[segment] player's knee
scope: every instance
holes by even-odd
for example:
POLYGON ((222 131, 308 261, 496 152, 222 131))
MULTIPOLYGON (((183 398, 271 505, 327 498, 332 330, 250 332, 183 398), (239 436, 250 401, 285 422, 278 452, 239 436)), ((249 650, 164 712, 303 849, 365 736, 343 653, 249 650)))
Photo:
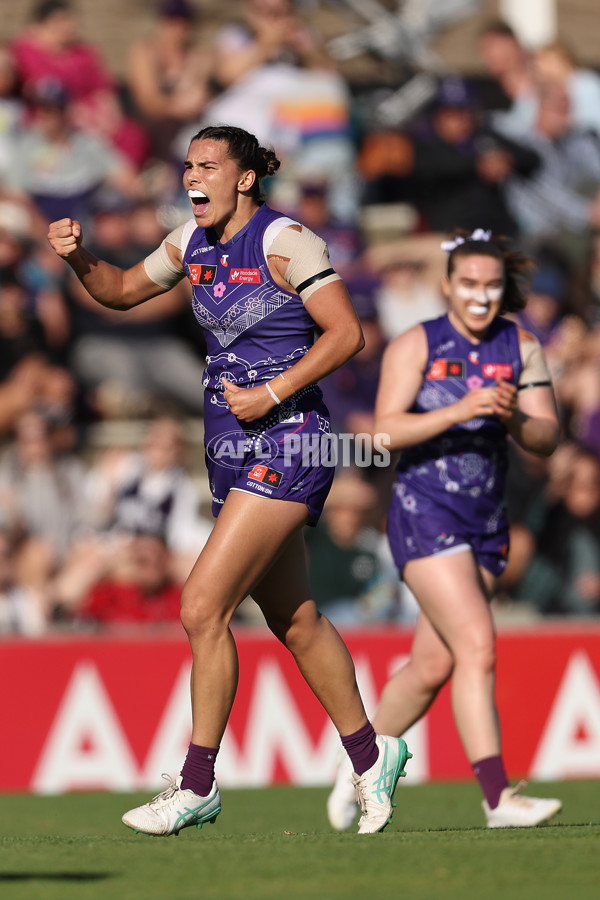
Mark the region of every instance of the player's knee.
POLYGON ((496 655, 493 641, 491 641, 479 648, 478 657, 479 665, 480 669, 486 673, 490 673, 494 672, 496 664, 496 655))
POLYGON ((457 656, 457 663, 470 668, 474 668, 483 673, 488 674, 494 671, 496 662, 495 643, 492 635, 483 633, 473 633, 466 642, 462 645, 460 653, 457 656))
POLYGON ((425 692, 436 692, 441 689, 451 676, 454 664, 453 659, 449 656, 430 657, 419 665, 415 667, 415 676, 419 682, 421 690, 425 692))
POLYGON ((306 612, 301 615, 296 615, 287 621, 279 621, 275 627, 269 623, 274 633, 296 658, 300 657, 313 644, 315 637, 315 628, 319 627, 320 621, 320 616, 315 607, 315 611, 306 612))
POLYGON ((208 597, 196 590, 192 591, 187 587, 182 591, 180 616, 183 627, 189 638, 206 635, 210 633, 215 634, 222 628, 228 628, 228 619, 214 602, 208 597))

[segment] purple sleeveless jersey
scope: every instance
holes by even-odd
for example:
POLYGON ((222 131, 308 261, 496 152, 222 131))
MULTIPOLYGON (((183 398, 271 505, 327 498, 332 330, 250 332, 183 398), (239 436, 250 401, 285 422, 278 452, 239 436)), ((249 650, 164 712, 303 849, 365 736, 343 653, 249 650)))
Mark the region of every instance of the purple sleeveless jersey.
POLYGON ((245 389, 263 383, 284 372, 308 351, 314 341, 314 323, 298 295, 284 291, 271 277, 264 249, 280 229, 295 222, 262 204, 245 227, 228 242, 220 243, 212 230, 195 227, 193 220, 184 233, 183 260, 184 270, 192 285, 194 313, 205 333, 207 347, 206 368, 203 382, 205 391, 204 435, 206 460, 213 503, 213 515, 217 515, 230 489, 235 489, 277 499, 293 500, 307 505, 311 524, 316 524, 332 482, 333 470, 329 465, 313 464, 320 454, 304 455, 298 452, 298 435, 302 435, 305 447, 330 432, 329 413, 322 400, 321 390, 315 385, 308 386, 284 402, 263 419, 249 423, 240 422, 230 411, 223 396, 222 376, 245 389))
MULTIPOLYGON (((505 513, 504 492, 508 462, 505 426, 493 416, 477 418, 453 427, 434 438, 404 450, 398 464, 388 521, 388 535, 393 555, 400 574, 408 561, 466 545, 471 546, 478 563, 497 575, 505 568, 508 549, 508 526, 505 513)), ((493 322, 484 340, 476 345, 471 343, 452 326, 448 315, 422 323, 427 335, 429 351, 424 379, 411 412, 424 412, 454 403, 470 390, 495 384, 496 376, 517 384, 522 368, 517 329, 514 323, 500 317, 493 322)))

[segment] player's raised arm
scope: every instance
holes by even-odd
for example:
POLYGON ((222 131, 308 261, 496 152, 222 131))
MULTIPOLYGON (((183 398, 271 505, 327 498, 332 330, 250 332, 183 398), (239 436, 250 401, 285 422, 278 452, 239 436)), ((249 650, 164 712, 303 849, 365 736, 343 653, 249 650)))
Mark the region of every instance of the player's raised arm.
MULTIPOLYGON (((98 302, 109 309, 126 310, 136 306, 155 296, 165 292, 168 288, 157 283, 148 276, 143 260, 131 268, 124 270, 97 258, 83 246, 81 224, 76 220, 65 218, 49 224, 48 239, 55 252, 67 262, 90 295, 98 302)), ((172 265, 183 272, 178 251, 172 244, 165 244, 172 265)))

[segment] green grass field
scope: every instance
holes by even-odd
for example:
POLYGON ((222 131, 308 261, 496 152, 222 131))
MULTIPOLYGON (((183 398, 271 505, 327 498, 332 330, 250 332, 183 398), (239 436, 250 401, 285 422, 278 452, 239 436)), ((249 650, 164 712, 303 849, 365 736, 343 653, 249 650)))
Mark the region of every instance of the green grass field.
POLYGON ((120 814, 149 795, 79 794, 44 798, 27 795, 3 795, 0 799, 0 899, 5 900, 184 900, 270 900, 274 898, 297 900, 414 900, 444 898, 466 900, 596 900, 600 895, 600 780, 528 787, 539 796, 561 796, 565 808, 555 823, 535 829, 487 830, 483 827, 479 793, 475 783, 399 787, 394 820, 384 833, 370 836, 333 833, 323 812, 327 790, 284 787, 259 790, 223 790, 223 810, 215 825, 186 829, 177 837, 159 839, 137 835, 120 824, 120 814))

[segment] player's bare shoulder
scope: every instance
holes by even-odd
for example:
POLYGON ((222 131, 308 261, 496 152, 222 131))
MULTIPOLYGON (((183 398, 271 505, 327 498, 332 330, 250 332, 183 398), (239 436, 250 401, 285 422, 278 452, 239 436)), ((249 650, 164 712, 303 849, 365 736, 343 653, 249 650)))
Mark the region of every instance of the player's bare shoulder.
POLYGON ((421 323, 415 325, 393 338, 387 345, 384 356, 389 360, 412 367, 417 366, 422 370, 425 366, 428 354, 428 346, 426 330, 421 323))

